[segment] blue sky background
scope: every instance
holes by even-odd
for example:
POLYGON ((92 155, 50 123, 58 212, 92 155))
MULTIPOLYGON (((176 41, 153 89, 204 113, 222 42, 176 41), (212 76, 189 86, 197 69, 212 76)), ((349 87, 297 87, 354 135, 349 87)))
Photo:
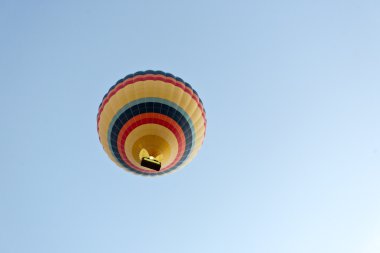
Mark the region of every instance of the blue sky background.
POLYGON ((179 252, 352 253, 380 253, 380 2, 375 0, 339 1, 43 1, 1 1, 0 5, 0 83, 1 87, 0 164, 0 252, 92 252, 179 252), (194 161, 179 172, 159 178, 147 178, 127 173, 112 163, 103 151, 96 132, 96 116, 99 103, 110 86, 127 74, 146 69, 162 70, 173 73, 193 85, 203 100, 207 111, 208 127, 204 145, 194 161))

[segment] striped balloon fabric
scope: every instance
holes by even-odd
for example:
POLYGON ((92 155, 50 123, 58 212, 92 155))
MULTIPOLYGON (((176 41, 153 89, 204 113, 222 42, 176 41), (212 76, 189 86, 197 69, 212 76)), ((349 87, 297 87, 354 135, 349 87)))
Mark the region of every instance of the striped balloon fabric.
POLYGON ((202 102, 197 93, 190 85, 179 78, 167 73, 159 71, 144 71, 129 75, 117 82, 104 97, 99 107, 97 118, 97 128, 100 141, 106 153, 115 163, 129 171, 142 175, 154 176, 166 174, 186 165, 195 157, 203 142, 206 130, 206 114, 202 102), (161 169, 157 171, 140 165, 145 156, 161 163, 161 169))

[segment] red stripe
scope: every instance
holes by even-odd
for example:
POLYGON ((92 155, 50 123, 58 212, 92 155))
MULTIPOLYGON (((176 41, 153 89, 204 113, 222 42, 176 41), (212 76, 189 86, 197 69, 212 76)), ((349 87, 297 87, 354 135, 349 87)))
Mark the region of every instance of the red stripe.
MULTIPOLYGON (((97 117, 97 124, 99 124, 100 116, 103 110, 105 105, 107 104, 114 94, 115 94, 121 89, 130 84, 132 84, 139 81, 145 81, 150 80, 157 81, 155 80, 163 81, 167 83, 170 83, 180 88, 190 95, 196 102, 199 108, 201 109, 205 128, 206 128, 205 112, 203 106, 199 101, 199 99, 193 91, 188 87, 181 82, 175 79, 168 77, 160 75, 147 74, 145 75, 138 76, 136 77, 130 78, 119 84, 111 91, 108 93, 106 98, 102 101, 102 105, 99 109, 97 117)), ((98 129, 99 131, 99 127, 98 125, 98 129)))
MULTIPOLYGON (((179 161, 183 154, 185 149, 185 141, 181 141, 179 137, 179 133, 175 131, 173 133, 176 137, 178 145, 178 152, 175 158, 172 163, 160 170, 163 171, 164 171, 171 168, 172 167, 179 161)), ((135 124, 134 128, 132 128, 132 130, 140 125, 147 124, 151 123, 160 125, 165 127, 169 129, 170 125, 166 122, 162 120, 158 119, 152 119, 148 118, 143 120, 142 120, 135 124)), ((122 143, 124 143, 126 138, 128 135, 127 131, 122 137, 122 143)), ((125 155, 124 145, 122 145, 122 151, 125 155)))
POLYGON ((146 173, 156 173, 149 170, 144 170, 138 167, 134 166, 125 154, 125 141, 128 135, 137 127, 142 125, 151 123, 158 124, 165 127, 171 131, 175 136, 177 140, 178 146, 178 151, 176 156, 174 160, 168 165, 161 169, 161 172, 169 169, 175 165, 180 159, 183 155, 185 147, 186 140, 181 128, 175 121, 168 117, 157 113, 145 113, 137 116, 129 120, 122 128, 119 133, 117 142, 118 146, 118 151, 122 159, 131 167, 139 171, 146 173))

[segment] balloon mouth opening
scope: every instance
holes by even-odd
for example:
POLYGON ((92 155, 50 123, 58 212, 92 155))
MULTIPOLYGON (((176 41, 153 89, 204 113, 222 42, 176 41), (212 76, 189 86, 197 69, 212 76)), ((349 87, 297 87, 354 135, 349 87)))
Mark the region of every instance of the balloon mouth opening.
POLYGON ((155 171, 160 171, 161 167, 161 162, 155 159, 153 159, 155 158, 151 156, 149 157, 143 157, 141 161, 141 166, 151 169, 155 171))

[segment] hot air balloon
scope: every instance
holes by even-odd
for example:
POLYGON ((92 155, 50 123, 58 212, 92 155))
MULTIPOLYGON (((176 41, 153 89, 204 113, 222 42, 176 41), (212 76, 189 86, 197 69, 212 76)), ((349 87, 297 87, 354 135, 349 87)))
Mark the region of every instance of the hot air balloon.
POLYGON ((148 70, 128 75, 113 85, 105 95, 99 107, 97 118, 97 129, 100 141, 105 151, 111 160, 119 166, 131 172, 142 175, 149 176, 163 175, 174 171, 186 165, 195 157, 203 143, 206 131, 206 114, 202 101, 194 89, 180 78, 166 72, 148 70))

